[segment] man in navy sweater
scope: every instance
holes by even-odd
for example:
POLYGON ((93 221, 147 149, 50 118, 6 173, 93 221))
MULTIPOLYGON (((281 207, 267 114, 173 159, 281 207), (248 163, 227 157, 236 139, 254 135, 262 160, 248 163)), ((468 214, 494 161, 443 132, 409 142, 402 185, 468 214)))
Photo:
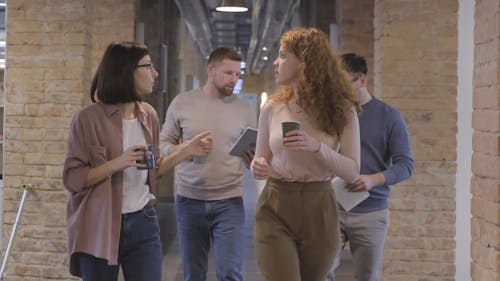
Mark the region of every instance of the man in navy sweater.
MULTIPOLYGON (((344 244, 349 241, 354 268, 354 278, 358 281, 376 281, 380 279, 384 246, 389 222, 388 200, 391 186, 410 178, 413 171, 413 162, 408 133, 404 119, 398 111, 385 103, 372 96, 367 89, 367 64, 364 57, 351 53, 342 56, 345 65, 352 77, 352 84, 354 92, 363 110, 359 117, 361 148, 361 170, 359 178, 353 183, 345 187, 353 192, 369 191, 370 196, 348 212, 340 207, 340 220, 341 236, 344 244)), ((328 281, 335 281, 335 270, 340 264, 340 253, 327 277, 328 281)))

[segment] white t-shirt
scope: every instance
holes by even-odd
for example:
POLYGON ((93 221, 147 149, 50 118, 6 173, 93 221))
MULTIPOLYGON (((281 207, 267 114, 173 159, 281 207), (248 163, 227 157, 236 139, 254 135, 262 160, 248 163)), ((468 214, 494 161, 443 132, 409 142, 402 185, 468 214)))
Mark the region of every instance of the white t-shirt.
MULTIPOLYGON (((147 183, 147 178, 148 174, 147 170, 140 170, 135 167, 128 167, 123 172, 123 185, 122 208, 122 213, 132 213, 140 210, 152 199, 154 199, 154 195, 150 193, 150 189, 147 183)), ((146 144, 143 128, 137 119, 127 120, 124 119, 122 123, 123 133, 123 149, 125 150, 135 145, 146 144)))

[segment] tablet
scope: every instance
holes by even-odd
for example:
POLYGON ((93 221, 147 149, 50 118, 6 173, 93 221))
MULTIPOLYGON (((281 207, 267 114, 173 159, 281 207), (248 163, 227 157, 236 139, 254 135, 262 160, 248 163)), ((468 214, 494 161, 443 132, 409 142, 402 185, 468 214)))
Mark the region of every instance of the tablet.
POLYGON ((253 149, 255 149, 258 129, 253 128, 249 127, 248 126, 233 145, 229 153, 230 155, 239 157, 243 157, 246 150, 247 151, 253 149))

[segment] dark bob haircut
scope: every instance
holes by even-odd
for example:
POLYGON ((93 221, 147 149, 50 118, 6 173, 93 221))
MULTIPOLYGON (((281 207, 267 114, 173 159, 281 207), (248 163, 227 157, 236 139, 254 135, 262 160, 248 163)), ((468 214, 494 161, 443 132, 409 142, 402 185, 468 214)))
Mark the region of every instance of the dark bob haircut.
POLYGON ((134 72, 137 64, 144 56, 149 55, 147 47, 143 44, 135 42, 113 42, 107 48, 102 58, 92 82, 90 93, 92 102, 100 101, 107 104, 113 104, 133 102, 141 100, 136 93, 134 76, 134 72), (97 93, 97 101, 95 96, 97 93))

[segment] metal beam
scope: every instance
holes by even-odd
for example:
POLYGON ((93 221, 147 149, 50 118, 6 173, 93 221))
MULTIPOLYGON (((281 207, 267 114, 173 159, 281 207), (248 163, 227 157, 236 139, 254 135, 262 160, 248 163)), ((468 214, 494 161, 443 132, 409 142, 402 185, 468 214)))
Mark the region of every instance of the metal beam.
POLYGON ((205 7, 202 5, 202 1, 196 0, 175 0, 175 2, 185 23, 187 27, 189 32, 198 46, 199 50, 203 57, 207 57, 213 48, 212 39, 212 31, 210 27, 205 7))
POLYGON ((290 21, 292 16, 300 4, 300 0, 279 1, 263 0, 254 0, 254 7, 252 17, 253 26, 252 27, 252 38, 250 42, 248 59, 247 60, 248 64, 251 65, 251 71, 258 75, 267 62, 262 60, 263 57, 273 52, 285 28, 286 24, 290 21), (267 51, 263 51, 263 47, 267 47, 267 51), (264 14, 260 15, 262 11, 264 14))

